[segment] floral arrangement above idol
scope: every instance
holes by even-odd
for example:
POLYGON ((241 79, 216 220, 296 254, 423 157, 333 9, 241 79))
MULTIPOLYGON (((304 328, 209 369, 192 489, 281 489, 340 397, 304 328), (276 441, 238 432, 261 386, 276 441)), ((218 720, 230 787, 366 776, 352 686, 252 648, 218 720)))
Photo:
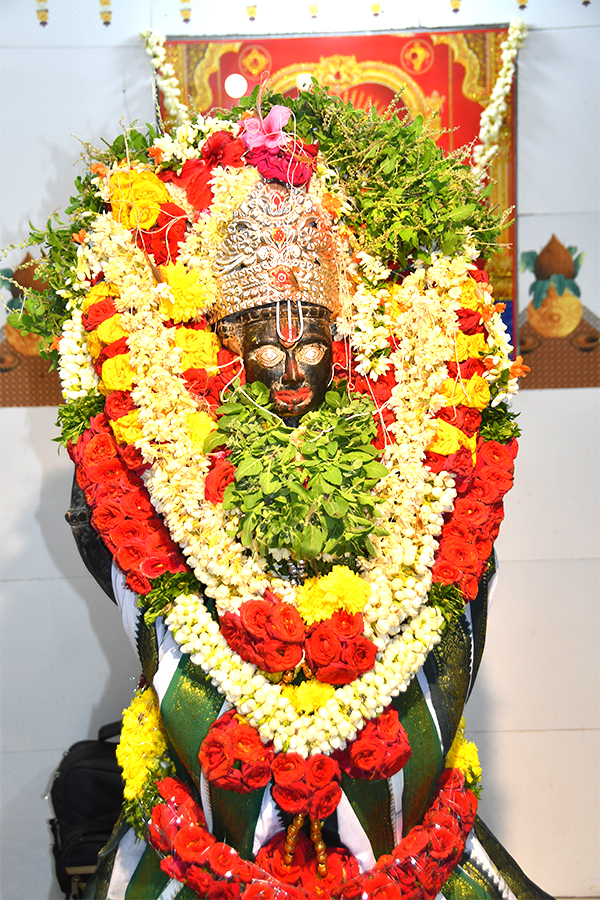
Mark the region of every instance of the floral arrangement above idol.
MULTIPOLYGON (((181 897, 434 898, 446 883, 503 884, 502 859, 493 863, 494 838, 475 819, 479 770, 475 748, 466 742, 459 720, 483 650, 487 588, 494 571, 492 548, 503 515, 502 500, 512 483, 518 431, 506 402, 523 367, 512 351, 482 263, 501 227, 463 159, 442 156, 423 122, 355 110, 315 84, 296 99, 253 95, 234 110, 181 125, 171 134, 127 132, 105 151, 92 151, 66 226, 55 222, 33 236, 47 247, 42 273, 53 290, 29 303, 25 317, 55 341, 65 400, 59 421, 95 531, 114 559, 113 584, 128 632, 141 656, 146 681, 125 717, 119 754, 125 775, 126 816, 97 877, 95 896, 124 895, 126 878, 136 896, 159 897, 170 880, 185 886, 181 897)), ((546 896, 522 876, 530 896, 546 896)))

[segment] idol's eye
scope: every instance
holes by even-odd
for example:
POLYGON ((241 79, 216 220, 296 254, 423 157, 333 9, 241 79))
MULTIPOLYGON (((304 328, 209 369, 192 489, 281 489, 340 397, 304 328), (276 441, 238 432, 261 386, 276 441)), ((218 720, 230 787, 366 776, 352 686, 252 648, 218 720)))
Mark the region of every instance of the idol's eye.
POLYGON ((285 360, 285 351, 275 345, 270 345, 266 344, 251 353, 251 358, 255 360, 258 364, 264 367, 269 368, 273 367, 285 360))
POLYGON ((317 365, 323 358, 327 349, 321 344, 317 343, 302 345, 296 353, 296 356, 299 361, 309 365, 317 365))

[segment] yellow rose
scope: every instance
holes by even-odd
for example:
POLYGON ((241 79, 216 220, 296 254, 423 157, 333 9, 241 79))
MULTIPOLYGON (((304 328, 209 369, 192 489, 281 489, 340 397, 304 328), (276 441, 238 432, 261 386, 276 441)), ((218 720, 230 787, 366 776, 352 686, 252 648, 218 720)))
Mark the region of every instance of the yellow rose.
POLYGON ((459 429, 442 419, 437 419, 435 423, 436 425, 436 433, 434 439, 429 445, 427 449, 432 452, 447 456, 456 453, 461 445, 459 429))
POLYGON ((204 329, 198 330, 183 327, 175 330, 175 345, 182 348, 182 371, 192 368, 204 368, 211 375, 217 373, 217 354, 220 346, 216 335, 212 332, 204 329))
POLYGON ((102 380, 104 389, 108 392, 118 391, 130 391, 137 378, 137 373, 131 365, 129 361, 129 354, 120 354, 113 357, 106 359, 102 365, 102 380))
POLYGON ((127 337, 127 333, 120 324, 121 318, 120 314, 116 314, 97 325, 96 333, 99 339, 105 344, 110 344, 124 337, 127 337))
POLYGON ((466 282, 462 285, 460 301, 462 307, 475 310, 479 310, 484 306, 481 297, 481 290, 476 282, 472 278, 468 278, 466 282))
POLYGON ((103 281, 91 287, 86 296, 82 306, 82 312, 86 314, 91 305, 107 297, 118 297, 119 293, 115 285, 110 284, 105 281, 103 281))
POLYGON ((96 331, 87 332, 86 339, 88 350, 92 359, 95 361, 103 349, 104 345, 98 336, 96 331))
POLYGON ((136 228, 149 229, 154 225, 160 213, 160 205, 170 201, 170 196, 163 182, 153 173, 149 171, 138 172, 130 169, 124 169, 115 173, 110 179, 110 199, 113 216, 119 223, 127 228, 136 228))
POLYGON ((443 383, 441 393, 448 401, 446 405, 451 406, 465 405, 480 410, 484 409, 488 404, 490 400, 490 392, 488 384, 480 375, 474 375, 470 380, 461 382, 450 379, 446 379, 443 383))
POLYGON ((143 436, 143 430, 138 420, 139 414, 139 410, 134 410, 115 420, 109 420, 117 443, 122 444, 134 444, 134 442, 143 436))
POLYGON ((202 286, 199 282, 199 270, 188 270, 183 263, 176 263, 170 263, 162 268, 163 277, 171 289, 173 300, 163 299, 162 304, 165 313, 176 323, 187 321, 195 317, 201 309, 207 305, 202 286))
POLYGON ((474 335, 467 335, 460 331, 456 334, 456 361, 462 362, 467 359, 480 357, 488 354, 489 350, 485 336, 482 332, 474 335))
POLYGON ((215 421, 205 412, 197 412, 187 415, 187 428, 188 434, 194 446, 202 448, 206 438, 217 426, 215 421))

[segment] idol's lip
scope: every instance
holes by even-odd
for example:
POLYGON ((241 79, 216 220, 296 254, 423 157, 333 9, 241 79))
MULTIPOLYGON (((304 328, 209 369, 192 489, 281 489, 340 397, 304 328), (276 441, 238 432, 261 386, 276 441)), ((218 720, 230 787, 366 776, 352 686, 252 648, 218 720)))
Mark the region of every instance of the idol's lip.
POLYGON ((288 412, 292 412, 300 409, 308 404, 312 398, 313 394, 312 390, 307 387, 301 387, 294 390, 273 391, 273 398, 278 406, 284 408, 288 412))

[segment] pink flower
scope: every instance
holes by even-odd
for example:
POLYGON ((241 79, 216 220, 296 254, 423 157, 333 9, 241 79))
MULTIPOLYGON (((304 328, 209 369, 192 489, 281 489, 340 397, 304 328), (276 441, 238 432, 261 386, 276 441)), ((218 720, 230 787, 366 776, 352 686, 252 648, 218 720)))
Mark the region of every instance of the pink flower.
POLYGON ((289 137, 282 130, 289 120, 291 115, 291 110, 287 107, 275 105, 270 111, 266 118, 249 118, 244 121, 244 130, 240 137, 248 149, 257 149, 262 148, 276 152, 287 147, 289 137))

